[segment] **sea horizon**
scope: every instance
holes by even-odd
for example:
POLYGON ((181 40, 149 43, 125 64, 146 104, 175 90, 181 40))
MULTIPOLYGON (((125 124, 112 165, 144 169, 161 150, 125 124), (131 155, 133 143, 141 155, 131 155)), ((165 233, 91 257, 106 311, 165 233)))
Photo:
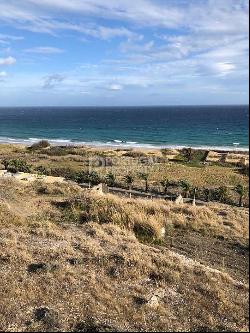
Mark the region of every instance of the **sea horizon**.
POLYGON ((46 140, 55 145, 85 145, 97 147, 149 148, 156 149, 170 148, 179 149, 186 147, 191 147, 195 149, 213 150, 249 151, 248 139, 249 135, 248 127, 249 105, 208 105, 178 106, 170 105, 168 106, 99 106, 45 107, 0 107, 0 143, 8 143, 29 145, 41 140, 46 140))

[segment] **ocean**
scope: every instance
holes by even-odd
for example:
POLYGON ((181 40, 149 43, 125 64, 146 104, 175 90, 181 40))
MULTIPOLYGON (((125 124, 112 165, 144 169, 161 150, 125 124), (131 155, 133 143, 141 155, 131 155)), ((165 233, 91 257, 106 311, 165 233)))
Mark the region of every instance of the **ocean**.
POLYGON ((30 144, 42 139, 47 139, 53 144, 65 145, 72 144, 85 144, 97 146, 132 147, 159 148, 169 147, 174 148, 188 147, 209 149, 234 150, 248 150, 249 144, 249 106, 172 106, 170 107, 21 107, 17 108, 7 107, 0 108, 0 143, 8 142, 30 144))

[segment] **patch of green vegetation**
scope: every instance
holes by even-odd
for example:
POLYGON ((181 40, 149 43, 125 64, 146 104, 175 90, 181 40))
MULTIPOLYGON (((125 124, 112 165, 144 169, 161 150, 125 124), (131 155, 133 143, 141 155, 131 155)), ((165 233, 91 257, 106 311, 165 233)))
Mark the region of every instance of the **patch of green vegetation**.
POLYGON ((193 150, 190 148, 188 149, 183 149, 180 153, 174 160, 174 162, 183 164, 183 165, 191 167, 196 167, 203 168, 204 166, 204 164, 203 164, 206 159, 208 153, 207 151, 197 150, 193 150))
POLYGON ((27 164, 27 162, 23 160, 19 159, 11 159, 9 160, 4 160, 2 163, 7 171, 13 173, 21 172, 30 173, 31 171, 31 166, 27 164))

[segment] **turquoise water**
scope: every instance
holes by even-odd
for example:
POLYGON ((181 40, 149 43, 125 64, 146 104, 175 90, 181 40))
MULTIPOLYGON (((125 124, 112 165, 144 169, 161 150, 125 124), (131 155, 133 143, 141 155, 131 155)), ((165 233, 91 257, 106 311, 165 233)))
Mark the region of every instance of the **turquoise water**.
POLYGON ((236 106, 178 107, 127 107, 97 108, 93 107, 37 108, 0 108, 0 142, 17 142, 30 144, 40 139, 49 139, 52 143, 65 144, 84 144, 135 147, 180 147, 187 146, 201 148, 236 149, 248 150, 249 131, 248 126, 249 106, 236 106))

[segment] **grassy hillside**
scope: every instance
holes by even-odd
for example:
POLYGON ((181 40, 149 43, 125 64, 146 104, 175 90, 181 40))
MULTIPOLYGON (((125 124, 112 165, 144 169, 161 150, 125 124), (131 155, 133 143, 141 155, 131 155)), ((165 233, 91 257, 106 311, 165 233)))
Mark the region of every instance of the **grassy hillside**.
POLYGON ((248 326, 248 263, 248 210, 217 204, 211 204, 207 207, 176 206, 172 203, 118 198, 110 195, 102 197, 69 184, 47 185, 39 183, 27 185, 9 180, 0 180, 0 272, 1 276, 0 293, 0 331, 15 331, 184 331, 246 331, 248 326), (204 239, 204 251, 198 247, 204 239), (220 253, 214 252, 219 241, 220 253), (161 234, 164 226, 166 235, 161 234), (188 244, 180 241, 186 239, 188 244))

